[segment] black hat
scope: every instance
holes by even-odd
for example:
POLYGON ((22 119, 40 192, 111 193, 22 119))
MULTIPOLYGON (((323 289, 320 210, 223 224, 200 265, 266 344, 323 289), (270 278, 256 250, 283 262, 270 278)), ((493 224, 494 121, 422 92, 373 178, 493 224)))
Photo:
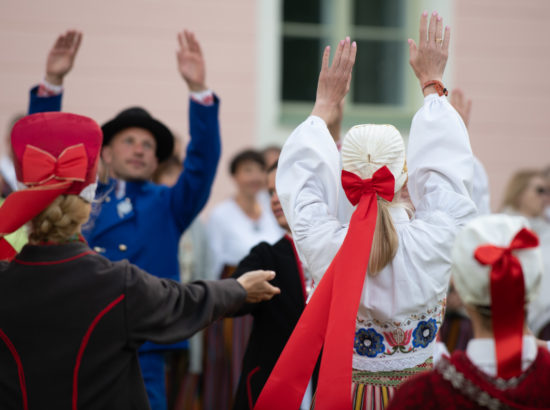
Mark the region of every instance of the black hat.
POLYGON ((174 142, 174 137, 170 130, 163 124, 154 118, 144 109, 140 107, 132 107, 122 111, 113 119, 107 122, 101 127, 103 132, 103 145, 108 145, 115 134, 127 128, 134 127, 144 128, 152 133, 156 141, 157 146, 156 151, 156 156, 159 162, 163 161, 173 154, 174 142))

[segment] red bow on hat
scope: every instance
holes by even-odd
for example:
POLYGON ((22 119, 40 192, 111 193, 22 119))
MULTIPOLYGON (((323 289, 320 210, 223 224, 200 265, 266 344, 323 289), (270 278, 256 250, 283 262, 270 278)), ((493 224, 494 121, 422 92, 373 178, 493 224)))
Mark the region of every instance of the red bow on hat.
POLYGON ((506 379, 520 375, 521 371, 522 346, 525 311, 525 286, 522 268, 519 259, 511 252, 518 250, 537 247, 539 243, 538 237, 530 230, 523 228, 513 239, 509 247, 499 247, 492 245, 483 245, 478 247, 473 256, 483 265, 491 265, 490 279, 491 305, 494 339, 495 339, 498 377, 506 379))
POLYGON ((86 150, 83 144, 80 144, 68 147, 56 158, 51 154, 32 145, 27 145, 23 154, 22 163, 23 183, 27 185, 40 185, 48 182, 53 179, 57 180, 72 181, 84 181, 86 176, 88 161, 86 150))
POLYGON ((254 408, 260 410, 298 409, 302 400, 322 348, 323 350, 315 406, 317 410, 330 409, 351 409, 352 360, 355 332, 356 318, 369 261, 377 215, 377 195, 391 202, 394 195, 395 180, 388 168, 384 166, 375 172, 371 179, 363 180, 354 174, 342 170, 342 183, 349 201, 359 205, 354 212, 344 241, 308 303, 258 399, 254 408))

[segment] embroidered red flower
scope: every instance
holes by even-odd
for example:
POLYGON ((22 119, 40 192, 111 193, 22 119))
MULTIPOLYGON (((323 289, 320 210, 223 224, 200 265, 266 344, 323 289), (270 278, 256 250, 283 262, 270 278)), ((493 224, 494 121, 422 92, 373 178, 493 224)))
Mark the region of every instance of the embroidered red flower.
POLYGON ((399 346, 407 346, 410 342, 413 329, 405 331, 399 328, 397 328, 390 332, 382 332, 385 338, 389 345, 393 348, 399 346))

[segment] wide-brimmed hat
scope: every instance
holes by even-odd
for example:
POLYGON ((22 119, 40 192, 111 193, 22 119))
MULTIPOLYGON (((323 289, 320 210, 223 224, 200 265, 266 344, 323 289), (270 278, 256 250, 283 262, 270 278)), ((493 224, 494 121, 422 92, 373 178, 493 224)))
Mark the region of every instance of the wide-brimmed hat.
POLYGON ((18 121, 12 129, 11 140, 14 157, 14 165, 17 179, 25 188, 9 194, 0 209, 0 260, 9 259, 16 255, 12 247, 2 237, 15 231, 46 209, 59 195, 70 194, 79 195, 89 202, 94 198, 99 154, 102 143, 102 133, 97 123, 89 118, 74 114, 58 112, 48 112, 30 115, 18 121))
POLYGON ((122 111, 114 118, 101 126, 103 133, 103 144, 108 145, 115 134, 127 128, 134 127, 142 128, 148 130, 154 137, 156 141, 156 156, 159 162, 163 161, 173 154, 174 142, 174 137, 171 131, 162 123, 153 117, 144 109, 140 107, 131 107, 122 111))

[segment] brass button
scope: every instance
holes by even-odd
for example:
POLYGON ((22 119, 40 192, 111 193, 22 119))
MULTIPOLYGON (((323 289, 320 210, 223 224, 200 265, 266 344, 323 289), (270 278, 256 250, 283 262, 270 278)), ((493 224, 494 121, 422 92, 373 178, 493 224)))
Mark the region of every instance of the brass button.
POLYGON ((93 250, 97 253, 103 253, 105 252, 105 248, 99 247, 100 246, 96 246, 92 248, 94 249, 93 250))
POLYGON ((119 250, 121 251, 125 251, 127 250, 127 246, 124 244, 120 244, 119 246, 119 250))
POLYGON ((111 198, 107 196, 105 199, 105 202, 108 203, 111 201, 111 198))

